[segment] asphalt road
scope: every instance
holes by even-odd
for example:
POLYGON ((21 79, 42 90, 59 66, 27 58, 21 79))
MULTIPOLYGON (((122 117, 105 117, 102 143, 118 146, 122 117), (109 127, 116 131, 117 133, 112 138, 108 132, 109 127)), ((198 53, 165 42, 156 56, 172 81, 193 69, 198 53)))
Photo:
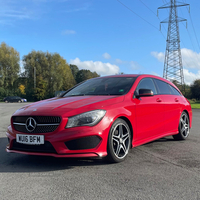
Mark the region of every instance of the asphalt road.
POLYGON ((100 199, 118 199, 159 200, 163 199, 200 200, 200 110, 193 110, 193 126, 189 138, 185 141, 175 141, 170 137, 165 138, 131 149, 127 159, 123 163, 111 164, 101 160, 81 159, 73 159, 46 157, 41 157, 7 153, 5 152, 5 148, 7 141, 5 134, 6 129, 10 121, 11 114, 22 105, 16 103, 8 104, 0 103, 0 199, 3 200, 13 199, 17 200, 42 199, 57 199, 75 199, 80 200, 85 199, 89 200, 100 199))

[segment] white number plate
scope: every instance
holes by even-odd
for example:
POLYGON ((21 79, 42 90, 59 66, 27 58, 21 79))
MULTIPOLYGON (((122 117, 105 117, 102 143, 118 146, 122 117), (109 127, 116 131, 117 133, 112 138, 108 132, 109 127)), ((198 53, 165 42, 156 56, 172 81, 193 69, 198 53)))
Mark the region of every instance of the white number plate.
POLYGON ((16 142, 24 144, 35 145, 44 144, 44 135, 31 135, 17 134, 16 137, 16 142))

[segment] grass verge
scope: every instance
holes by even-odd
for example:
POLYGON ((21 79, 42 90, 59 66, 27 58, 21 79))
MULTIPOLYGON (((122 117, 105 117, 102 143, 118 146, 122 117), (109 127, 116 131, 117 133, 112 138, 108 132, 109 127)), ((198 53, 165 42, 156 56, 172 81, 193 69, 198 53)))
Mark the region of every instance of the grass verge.
POLYGON ((190 103, 192 108, 195 109, 200 109, 200 101, 196 101, 188 99, 188 100, 190 103))

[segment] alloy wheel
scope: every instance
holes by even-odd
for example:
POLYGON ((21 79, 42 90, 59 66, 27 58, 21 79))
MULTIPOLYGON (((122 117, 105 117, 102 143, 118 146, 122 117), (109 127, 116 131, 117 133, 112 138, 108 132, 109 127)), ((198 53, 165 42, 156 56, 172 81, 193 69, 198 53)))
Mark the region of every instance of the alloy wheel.
POLYGON ((113 152, 118 159, 123 159, 128 153, 130 146, 130 132, 128 128, 127 128, 125 124, 121 123, 120 123, 114 128, 112 136, 112 142, 113 152))
POLYGON ((189 120, 187 114, 183 113, 181 117, 180 124, 180 128, 181 134, 185 137, 187 137, 189 133, 189 120))

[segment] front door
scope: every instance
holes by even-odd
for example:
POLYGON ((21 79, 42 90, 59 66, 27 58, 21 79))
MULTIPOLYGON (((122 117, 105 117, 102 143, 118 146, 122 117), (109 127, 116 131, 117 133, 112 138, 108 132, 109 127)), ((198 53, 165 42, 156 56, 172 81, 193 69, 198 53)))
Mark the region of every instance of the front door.
POLYGON ((154 92, 154 96, 142 97, 138 99, 137 98, 133 99, 134 103, 135 103, 136 117, 137 136, 136 141, 140 142, 138 141, 146 140, 163 133, 164 131, 164 109, 163 100, 161 96, 157 94, 157 91, 153 81, 151 78, 143 78, 139 83, 136 89, 136 90, 143 89, 150 89, 154 92))

